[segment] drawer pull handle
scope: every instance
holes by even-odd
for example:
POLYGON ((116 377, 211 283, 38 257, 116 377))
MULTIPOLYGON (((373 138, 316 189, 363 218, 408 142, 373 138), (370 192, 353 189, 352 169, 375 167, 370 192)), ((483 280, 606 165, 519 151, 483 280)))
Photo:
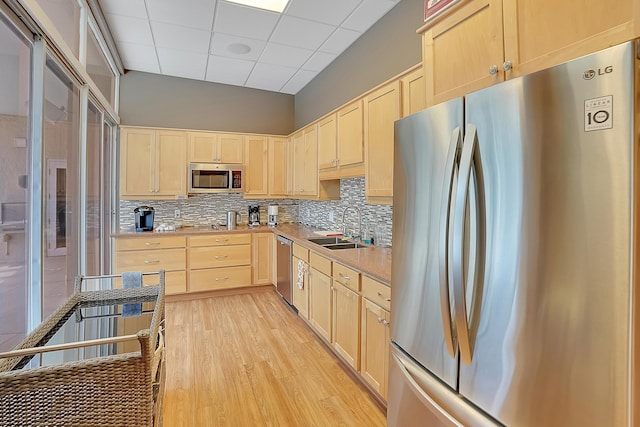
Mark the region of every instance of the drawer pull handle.
POLYGON ((144 263, 147 264, 156 264, 160 263, 160 260, 145 260, 144 263))
POLYGON ((214 279, 216 280, 214 281, 228 280, 228 277, 218 277, 214 279))
POLYGON ((350 276, 346 276, 341 273, 343 272, 339 272, 340 277, 341 277, 345 280, 351 280, 350 276))
POLYGON ((384 295, 380 293, 382 292, 377 292, 378 297, 379 297, 385 301, 390 303, 391 299, 383 296, 384 295))
POLYGON ((226 255, 219 255, 214 257, 216 259, 223 259, 229 257, 226 255))
POLYGON ((160 245, 160 242, 145 242, 146 247, 147 246, 151 246, 160 245))

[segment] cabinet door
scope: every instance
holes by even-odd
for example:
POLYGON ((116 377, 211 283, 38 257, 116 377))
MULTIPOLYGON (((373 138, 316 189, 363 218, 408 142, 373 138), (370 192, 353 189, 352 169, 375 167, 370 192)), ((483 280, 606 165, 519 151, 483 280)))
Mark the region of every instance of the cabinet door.
POLYGON ((217 161, 217 134, 210 132, 188 132, 189 147, 188 154, 189 162, 209 162, 209 163, 217 161))
POLYGON ((363 134, 363 119, 362 100, 358 100, 344 107, 337 112, 338 144, 338 164, 340 167, 362 163, 364 159, 363 134))
POLYGON ((321 336, 323 336, 327 341, 331 342, 332 338, 332 316, 331 312, 332 286, 332 280, 331 278, 312 268, 311 267, 309 277, 309 319, 311 324, 321 336))
POLYGON ((288 146, 288 142, 286 138, 282 138, 270 137, 268 140, 268 194, 271 196, 287 196, 287 184, 288 146))
POLYGON ((252 236, 252 264, 253 284, 271 284, 271 276, 272 250, 272 233, 254 233, 252 236))
POLYGON ((245 195, 259 195, 266 196, 268 192, 268 143, 266 137, 252 136, 245 137, 245 153, 246 157, 245 168, 245 195))
POLYGON ((383 309, 369 301, 365 299, 362 306, 361 361, 360 372, 363 377, 375 391, 377 391, 383 398, 387 399, 387 374, 389 359, 389 346, 390 342, 389 335, 389 312, 383 309))
POLYGON ((187 195, 187 137, 186 132, 176 131, 157 131, 156 144, 157 174, 156 172, 157 188, 156 195, 168 196, 187 195))
POLYGON ((124 128, 121 128, 120 189, 121 196, 130 196, 155 195, 155 131, 151 129, 124 128))
POLYGON ((291 258, 293 263, 292 268, 293 273, 292 280, 293 295, 292 296, 293 305, 297 308, 300 315, 306 319, 309 319, 309 283, 308 264, 303 260, 295 256, 291 258), (301 288, 298 284, 298 279, 301 269, 302 273, 301 275, 303 279, 301 288))
POLYGON ((218 152, 217 161, 221 163, 243 163, 244 140, 242 135, 230 134, 218 134, 218 152))
POLYGON ((337 130, 336 115, 334 114, 318 122, 318 165, 319 169, 335 168, 337 166, 336 162, 337 158, 337 130))
POLYGON ((299 132, 294 135, 293 134, 291 147, 292 165, 293 172, 292 177, 292 195, 304 195, 305 173, 305 149, 304 136, 303 132, 299 132))
POLYGON ((427 103, 428 107, 485 87, 504 80, 504 73, 501 67, 504 61, 503 46, 502 0, 472 0, 427 30, 423 35, 423 53, 427 103), (490 70, 491 66, 496 66, 497 73, 491 75, 490 70))
POLYGON ((304 177, 303 194, 306 196, 318 196, 318 191, 319 180, 318 173, 318 141, 317 126, 314 125, 304 130, 304 177))
POLYGON ((560 2, 549 0, 503 0, 504 25, 504 39, 505 59, 513 64, 513 76, 526 74, 547 68, 637 37, 634 28, 634 18, 638 17, 633 0, 600 1, 564 0, 560 2))
POLYGON ((394 145, 394 122, 400 118, 400 82, 396 80, 371 93, 365 97, 365 136, 366 150, 365 173, 365 192, 367 197, 387 198, 384 200, 378 200, 379 203, 384 202, 391 203, 393 194, 393 167, 394 145))
POLYGON ((424 75, 422 67, 401 78, 402 92, 402 117, 405 117, 426 108, 426 92, 424 75))
POLYGON ((333 345, 335 349, 345 360, 349 364, 355 369, 359 369, 360 359, 360 320, 361 314, 360 309, 361 301, 361 297, 356 293, 339 284, 334 281, 333 292, 333 345))

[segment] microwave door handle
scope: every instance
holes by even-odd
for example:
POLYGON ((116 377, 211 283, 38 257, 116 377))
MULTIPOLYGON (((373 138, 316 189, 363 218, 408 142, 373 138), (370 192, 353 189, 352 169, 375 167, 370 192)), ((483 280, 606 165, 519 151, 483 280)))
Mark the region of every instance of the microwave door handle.
POLYGON ((462 141, 462 137, 460 127, 456 127, 453 131, 451 137, 445 167, 445 172, 442 193, 441 207, 439 227, 440 232, 439 241, 439 279, 441 312, 445 342, 447 350, 451 357, 455 358, 458 349, 458 345, 455 333, 453 328, 450 293, 450 258, 448 257, 451 238, 452 228, 450 222, 451 211, 450 207, 453 200, 452 194, 454 189, 454 182, 455 172, 458 155, 462 141))

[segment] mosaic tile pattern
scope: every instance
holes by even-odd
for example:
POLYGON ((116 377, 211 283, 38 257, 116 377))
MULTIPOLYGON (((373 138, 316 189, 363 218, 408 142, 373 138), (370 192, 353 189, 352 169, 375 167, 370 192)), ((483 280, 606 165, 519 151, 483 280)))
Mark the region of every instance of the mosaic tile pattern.
MULTIPOLYGON (((299 223, 328 230, 342 230, 342 218, 344 210, 350 206, 357 207, 361 213, 363 226, 367 224, 372 233, 380 236, 378 243, 386 246, 392 244, 392 206, 386 205, 366 204, 365 199, 365 185, 363 177, 341 180, 341 199, 332 201, 320 201, 277 199, 243 199, 241 193, 207 194, 192 195, 187 200, 164 200, 160 201, 142 200, 120 200, 120 228, 122 232, 131 231, 134 226, 134 209, 141 205, 153 206, 155 210, 154 224, 170 224, 197 225, 220 224, 226 223, 226 211, 233 210, 240 212, 242 218, 241 223, 246 224, 248 219, 248 204, 260 204, 260 223, 267 223, 267 205, 274 204, 279 206, 279 223, 299 223), (175 209, 180 209, 180 219, 174 218, 175 209)), ((351 208, 345 217, 345 222, 350 232, 357 233, 358 214, 351 208)))
POLYGON ((271 204, 279 205, 278 223, 293 223, 298 222, 298 200, 278 199, 243 199, 241 193, 224 193, 222 194, 203 194, 191 195, 187 200, 120 200, 120 230, 124 232, 132 230, 135 222, 134 209, 141 205, 151 206, 155 209, 154 218, 154 224, 175 224, 180 223, 191 226, 217 224, 226 224, 226 211, 235 210, 241 214, 241 224, 246 224, 248 220, 248 205, 257 203, 260 207, 260 222, 266 224, 268 219, 267 212, 267 206, 271 204), (176 210, 180 210, 180 218, 176 220, 174 216, 176 210))

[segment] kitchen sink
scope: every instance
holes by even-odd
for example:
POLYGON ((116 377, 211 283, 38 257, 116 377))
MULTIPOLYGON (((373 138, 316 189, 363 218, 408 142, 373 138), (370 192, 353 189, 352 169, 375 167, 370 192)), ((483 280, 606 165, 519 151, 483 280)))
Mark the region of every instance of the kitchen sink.
POLYGON ((323 237, 319 238, 312 238, 306 239, 309 241, 313 243, 315 243, 319 245, 332 245, 337 244, 343 242, 349 242, 345 240, 344 239, 343 241, 341 237, 323 237))
POLYGON ((331 250, 347 249, 362 248, 366 248, 370 246, 366 245, 365 245, 357 243, 339 243, 335 244, 331 244, 321 245, 324 247, 331 250))

